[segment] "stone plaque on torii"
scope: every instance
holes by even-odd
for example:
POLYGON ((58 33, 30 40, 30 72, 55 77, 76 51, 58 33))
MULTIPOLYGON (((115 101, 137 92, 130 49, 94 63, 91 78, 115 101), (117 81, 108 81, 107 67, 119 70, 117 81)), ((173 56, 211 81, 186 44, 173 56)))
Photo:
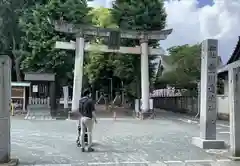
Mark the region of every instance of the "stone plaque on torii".
POLYGON ((89 51, 93 50, 93 46, 85 42, 85 37, 94 36, 109 38, 109 40, 116 39, 115 43, 115 48, 113 44, 113 46, 100 45, 96 48, 102 52, 112 52, 125 54, 126 53, 136 54, 141 55, 141 81, 142 91, 141 95, 142 99, 142 106, 143 112, 149 111, 149 68, 148 55, 161 55, 165 52, 160 48, 154 48, 148 47, 148 40, 165 40, 168 35, 172 33, 172 29, 157 31, 139 31, 129 30, 113 29, 96 27, 92 26, 80 25, 76 25, 64 22, 65 21, 55 21, 55 30, 61 32, 67 33, 71 33, 76 35, 76 42, 59 42, 61 41, 56 42, 55 48, 73 50, 75 50, 75 59, 74 76, 73 91, 72 106, 72 110, 78 109, 78 103, 81 96, 82 83, 83 69, 84 50, 89 51), (140 46, 134 47, 116 47, 116 44, 119 44, 121 38, 136 39, 140 39, 140 46), (119 36, 114 38, 113 36, 119 36))

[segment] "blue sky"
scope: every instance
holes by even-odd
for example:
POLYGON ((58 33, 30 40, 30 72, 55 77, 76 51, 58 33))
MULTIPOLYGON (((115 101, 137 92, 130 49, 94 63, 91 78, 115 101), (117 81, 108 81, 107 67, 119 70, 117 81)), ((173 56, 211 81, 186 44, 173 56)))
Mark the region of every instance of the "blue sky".
POLYGON ((198 0, 199 4, 198 6, 201 7, 208 5, 212 6, 213 4, 213 0, 198 0))

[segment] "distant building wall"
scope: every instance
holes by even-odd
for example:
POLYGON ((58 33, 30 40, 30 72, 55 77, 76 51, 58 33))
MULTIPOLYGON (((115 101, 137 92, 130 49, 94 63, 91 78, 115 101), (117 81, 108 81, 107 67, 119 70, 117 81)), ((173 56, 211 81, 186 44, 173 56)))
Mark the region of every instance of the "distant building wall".
POLYGON ((219 116, 229 116, 229 107, 228 96, 224 95, 218 95, 217 98, 217 104, 218 112, 219 116))
MULTIPOLYGON (((197 114, 199 105, 198 104, 198 98, 194 96, 188 96, 174 95, 170 95, 166 93, 164 93, 164 96, 162 93, 157 95, 157 93, 151 97, 154 99, 154 108, 164 109, 167 110, 171 111, 189 113, 195 115, 197 114)), ((224 95, 217 95, 217 105, 218 113, 217 111, 218 117, 219 119, 228 120, 229 116, 229 107, 228 96, 224 95)))

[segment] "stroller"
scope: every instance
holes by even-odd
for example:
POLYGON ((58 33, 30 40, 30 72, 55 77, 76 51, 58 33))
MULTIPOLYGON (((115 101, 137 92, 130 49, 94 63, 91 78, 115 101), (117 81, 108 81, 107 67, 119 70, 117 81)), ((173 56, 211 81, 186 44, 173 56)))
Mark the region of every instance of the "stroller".
MULTIPOLYGON (((80 137, 81 133, 81 127, 82 126, 78 125, 78 136, 76 142, 78 147, 81 147, 80 137)), ((88 144, 88 140, 87 127, 86 129, 84 138, 85 144, 88 144)))

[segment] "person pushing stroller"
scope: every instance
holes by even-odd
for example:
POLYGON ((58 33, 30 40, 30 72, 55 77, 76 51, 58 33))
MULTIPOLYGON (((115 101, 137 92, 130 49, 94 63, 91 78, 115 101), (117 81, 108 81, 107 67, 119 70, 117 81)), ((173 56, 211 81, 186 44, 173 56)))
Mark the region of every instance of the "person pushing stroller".
POLYGON ((80 140, 80 142, 77 142, 80 147, 82 152, 85 152, 86 148, 85 150, 86 133, 87 131, 87 151, 90 152, 94 151, 94 149, 92 147, 92 131, 94 123, 94 122, 97 123, 95 109, 94 103, 92 99, 90 98, 91 94, 89 89, 88 89, 83 92, 83 97, 80 99, 79 104, 79 112, 81 116, 79 120, 80 126, 79 124, 78 130, 80 134, 80 138, 79 140, 79 136, 77 141, 80 140))

